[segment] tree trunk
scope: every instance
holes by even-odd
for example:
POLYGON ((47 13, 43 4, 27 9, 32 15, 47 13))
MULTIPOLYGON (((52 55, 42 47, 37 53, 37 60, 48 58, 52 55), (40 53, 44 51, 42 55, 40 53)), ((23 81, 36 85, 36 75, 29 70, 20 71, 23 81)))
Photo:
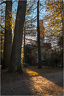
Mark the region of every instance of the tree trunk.
POLYGON ((8 68, 9 66, 11 54, 11 50, 12 42, 12 33, 11 24, 12 10, 12 0, 8 1, 6 1, 6 7, 5 20, 5 33, 4 46, 4 55, 3 53, 4 57, 3 56, 4 60, 3 58, 4 61, 3 64, 3 68, 8 68))
MULTIPOLYGON (((64 1, 62 0, 62 10, 63 16, 62 25, 63 29, 62 27, 63 35, 63 46, 64 44, 64 1)), ((62 68, 64 68, 64 57, 63 59, 62 68)), ((64 56, 64 50, 63 51, 63 58, 64 56)), ((63 48, 64 49, 64 45, 63 48)))
POLYGON ((24 64, 25 62, 25 26, 24 28, 24 64))
POLYGON ((40 33, 39 20, 39 0, 38 0, 37 5, 37 35, 38 47, 38 68, 41 69, 42 68, 41 63, 41 52, 40 39, 40 33))
POLYGON ((12 72, 19 71, 17 72, 22 72, 21 65, 21 47, 22 43, 23 31, 24 22, 25 18, 26 4, 26 0, 25 1, 19 0, 17 14, 16 21, 14 33, 14 37, 12 49, 11 58, 10 66, 9 71, 12 72))

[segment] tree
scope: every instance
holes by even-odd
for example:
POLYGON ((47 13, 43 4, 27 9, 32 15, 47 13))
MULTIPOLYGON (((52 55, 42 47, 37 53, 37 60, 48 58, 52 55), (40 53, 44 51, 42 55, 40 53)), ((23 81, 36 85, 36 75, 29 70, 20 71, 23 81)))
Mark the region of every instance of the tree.
POLYGON ((40 33, 39 20, 39 0, 38 0, 37 5, 37 36, 38 48, 38 68, 41 69, 42 68, 41 63, 41 53, 40 40, 40 33))
POLYGON ((6 7, 5 20, 5 34, 4 47, 4 57, 3 61, 4 59, 3 66, 4 68, 8 68, 9 66, 11 54, 12 40, 12 31, 11 26, 10 22, 11 24, 12 12, 12 0, 8 1, 8 0, 6 2, 6 7))
POLYGON ((25 62, 25 33, 26 35, 25 30, 25 26, 24 29, 24 64, 25 62))
POLYGON ((21 65, 21 48, 22 42, 23 30, 25 17, 26 5, 26 0, 24 1, 19 0, 17 12, 16 21, 14 32, 14 37, 12 49, 11 58, 9 70, 11 72, 16 72, 14 71, 22 72, 21 65))
POLYGON ((26 44, 28 45, 25 45, 25 58, 24 56, 25 60, 25 63, 29 63, 27 64, 31 65, 31 50, 32 46, 30 44, 26 44))
POLYGON ((58 43, 58 44, 62 49, 63 47, 63 36, 60 36, 58 43))
POLYGON ((57 36, 55 37, 60 36, 61 36, 62 32, 62 25, 63 15, 62 11, 63 13, 62 5, 62 1, 64 0, 46 0, 46 5, 45 3, 46 7, 46 14, 44 18, 44 19, 46 23, 46 28, 45 29, 46 35, 51 36, 57 36))

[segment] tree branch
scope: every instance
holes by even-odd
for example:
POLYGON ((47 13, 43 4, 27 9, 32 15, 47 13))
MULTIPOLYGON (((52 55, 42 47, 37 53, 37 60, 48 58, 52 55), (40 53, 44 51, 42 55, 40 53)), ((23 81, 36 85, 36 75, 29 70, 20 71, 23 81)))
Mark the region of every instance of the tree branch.
POLYGON ((5 29, 1 24, 0 25, 3 29, 5 29))
POLYGON ((6 1, 4 1, 0 3, 0 5, 4 3, 6 3, 6 1))

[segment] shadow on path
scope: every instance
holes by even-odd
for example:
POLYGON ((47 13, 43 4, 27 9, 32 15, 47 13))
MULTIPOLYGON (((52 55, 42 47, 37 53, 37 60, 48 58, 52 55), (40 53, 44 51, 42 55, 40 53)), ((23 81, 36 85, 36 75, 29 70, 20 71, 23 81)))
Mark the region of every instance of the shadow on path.
POLYGON ((20 74, 16 73, 10 74, 11 73, 2 72, 1 77, 1 94, 4 95, 31 95, 35 94, 33 93, 31 85, 29 81, 30 81, 28 77, 28 80, 25 75, 24 77, 24 74, 20 74))

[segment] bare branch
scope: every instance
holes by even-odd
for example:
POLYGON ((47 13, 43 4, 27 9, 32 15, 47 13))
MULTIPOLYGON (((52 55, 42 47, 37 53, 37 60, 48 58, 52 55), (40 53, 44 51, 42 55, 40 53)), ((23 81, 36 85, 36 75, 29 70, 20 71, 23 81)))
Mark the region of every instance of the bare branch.
POLYGON ((0 5, 4 3, 6 3, 6 1, 4 1, 0 3, 0 5))
POLYGON ((3 29, 5 29, 1 24, 0 25, 3 29))

